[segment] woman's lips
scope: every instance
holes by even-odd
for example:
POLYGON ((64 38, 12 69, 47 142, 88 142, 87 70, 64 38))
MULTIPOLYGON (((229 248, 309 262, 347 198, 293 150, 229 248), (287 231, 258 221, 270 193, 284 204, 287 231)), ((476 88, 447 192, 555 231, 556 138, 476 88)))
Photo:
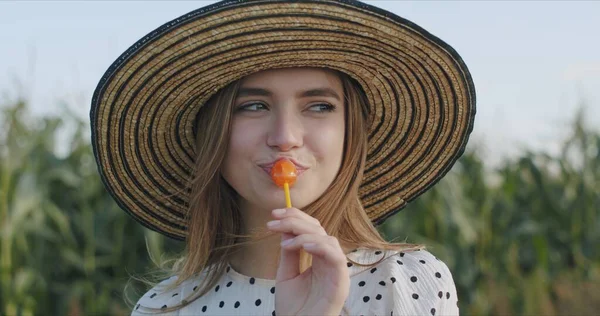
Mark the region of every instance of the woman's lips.
MULTIPOLYGON (((271 177, 271 173, 272 167, 261 167, 267 174, 270 178, 271 177)), ((302 169, 296 168, 296 176, 298 177, 308 169, 302 169)))
POLYGON ((294 164, 297 170, 305 170, 310 168, 299 162, 293 158, 287 157, 279 157, 267 163, 261 163, 257 164, 261 167, 266 168, 272 168, 275 163, 280 160, 284 159, 288 160, 294 164))
POLYGON ((296 168, 296 175, 299 176, 305 171, 309 169, 309 168, 304 166, 295 160, 287 157, 282 157, 271 162, 263 164, 258 164, 258 166, 264 170, 269 176, 270 178, 271 174, 271 171, 273 167, 277 161, 283 159, 287 159, 291 162, 293 163, 296 168))

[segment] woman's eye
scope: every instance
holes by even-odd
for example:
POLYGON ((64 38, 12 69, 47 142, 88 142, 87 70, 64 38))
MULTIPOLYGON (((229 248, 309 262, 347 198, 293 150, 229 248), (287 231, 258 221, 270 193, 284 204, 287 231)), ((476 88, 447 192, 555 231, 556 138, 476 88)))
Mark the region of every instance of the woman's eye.
POLYGON ((246 111, 260 111, 269 109, 264 104, 260 103, 259 103, 245 103, 247 104, 240 105, 237 109, 237 110, 246 111))
POLYGON ((313 105, 310 107, 310 111, 317 112, 333 112, 336 108, 336 107, 330 104, 322 103, 324 104, 319 104, 313 105))

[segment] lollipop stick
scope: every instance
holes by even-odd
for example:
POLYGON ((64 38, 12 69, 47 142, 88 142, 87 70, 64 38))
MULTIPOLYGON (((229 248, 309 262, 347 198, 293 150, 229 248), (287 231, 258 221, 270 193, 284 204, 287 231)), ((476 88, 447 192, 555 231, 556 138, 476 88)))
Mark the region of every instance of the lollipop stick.
POLYGON ((286 208, 290 208, 292 207, 291 202, 290 194, 289 189, 289 185, 286 181, 284 184, 284 189, 286 205, 286 208))

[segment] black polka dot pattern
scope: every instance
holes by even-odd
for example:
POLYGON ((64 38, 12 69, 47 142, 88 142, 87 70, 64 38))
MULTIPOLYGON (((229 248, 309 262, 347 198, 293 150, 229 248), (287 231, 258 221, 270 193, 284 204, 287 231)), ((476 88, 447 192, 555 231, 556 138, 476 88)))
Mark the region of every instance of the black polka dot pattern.
MULTIPOLYGON (((396 253, 378 250, 361 249, 347 254, 348 259, 361 264, 347 263, 351 279, 350 293, 345 304, 350 315, 370 315, 376 310, 385 315, 402 315, 407 314, 430 315, 458 315, 458 304, 455 286, 450 272, 444 263, 427 251, 405 251, 396 253), (374 266, 368 263, 378 261, 374 266), (401 306, 404 310, 394 310, 401 306)), ((200 298, 189 300, 198 293, 203 280, 199 277, 183 282, 181 287, 167 290, 155 288, 148 292, 135 306, 132 315, 142 316, 146 308, 164 309, 181 305, 181 315, 246 314, 275 315, 274 305, 276 294, 275 281, 245 276, 228 267, 213 289, 200 298)))

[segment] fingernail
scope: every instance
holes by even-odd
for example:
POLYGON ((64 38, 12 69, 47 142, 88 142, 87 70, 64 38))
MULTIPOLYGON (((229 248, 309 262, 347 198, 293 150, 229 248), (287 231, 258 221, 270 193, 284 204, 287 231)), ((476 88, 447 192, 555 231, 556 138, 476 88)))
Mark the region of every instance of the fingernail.
POLYGON ((288 239, 281 242, 281 246, 285 246, 290 244, 295 240, 292 238, 290 239, 288 239))
POLYGON ((317 243, 305 243, 304 245, 303 243, 303 248, 306 249, 308 249, 315 248, 316 244, 317 243))
POLYGON ((276 209, 271 212, 275 215, 282 215, 287 211, 284 209, 276 209))
POLYGON ((280 224, 280 220, 272 220, 274 221, 269 221, 267 224, 268 227, 274 227, 279 225, 280 224))

